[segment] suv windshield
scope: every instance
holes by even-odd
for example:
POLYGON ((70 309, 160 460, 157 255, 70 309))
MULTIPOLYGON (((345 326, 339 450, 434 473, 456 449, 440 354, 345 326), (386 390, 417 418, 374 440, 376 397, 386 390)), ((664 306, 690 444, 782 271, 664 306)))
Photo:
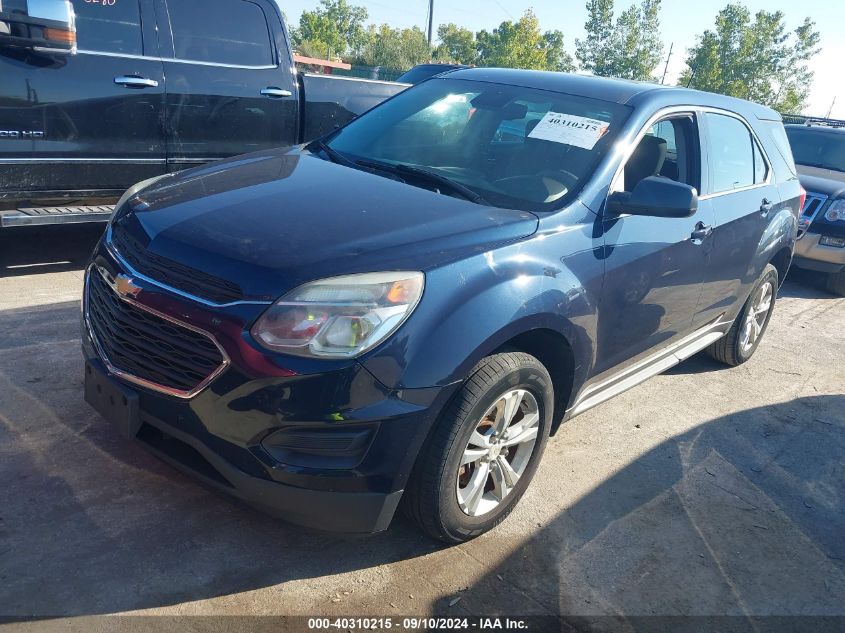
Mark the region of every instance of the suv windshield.
POLYGON ((830 131, 820 131, 816 128, 796 127, 788 126, 786 129, 796 164, 823 168, 841 172, 845 172, 845 133, 830 131))
POLYGON ((477 195, 475 199, 495 206, 544 212, 558 208, 580 189, 610 147, 630 109, 623 105, 584 97, 522 87, 456 79, 443 78, 430 80, 397 96, 336 132, 328 141, 330 149, 365 168, 400 178, 411 184, 470 199, 467 189, 477 195), (442 186, 447 178, 454 186, 442 186))

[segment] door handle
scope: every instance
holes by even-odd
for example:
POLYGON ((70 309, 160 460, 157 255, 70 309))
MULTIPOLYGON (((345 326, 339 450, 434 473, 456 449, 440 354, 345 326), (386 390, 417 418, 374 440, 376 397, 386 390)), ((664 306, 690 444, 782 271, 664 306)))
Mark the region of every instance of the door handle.
POLYGON ((762 216, 767 216, 773 208, 774 204, 765 197, 762 201, 760 208, 760 212, 762 216))
POLYGON ((114 83, 120 85, 131 88, 135 88, 158 87, 159 83, 157 80, 136 76, 119 76, 114 78, 114 83))
POLYGON ((691 234, 691 240, 700 242, 707 238, 714 231, 712 225, 706 225, 700 221, 695 225, 695 227, 691 234))
POLYGON ((263 89, 260 92, 261 95, 270 97, 275 98, 284 98, 292 96, 292 92, 291 91, 270 86, 263 89))

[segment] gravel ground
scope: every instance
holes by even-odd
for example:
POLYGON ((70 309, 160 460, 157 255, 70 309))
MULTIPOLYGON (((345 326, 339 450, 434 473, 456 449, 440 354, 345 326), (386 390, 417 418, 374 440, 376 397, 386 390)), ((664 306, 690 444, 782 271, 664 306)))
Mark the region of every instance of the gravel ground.
POLYGON ((385 534, 364 538, 339 538, 291 527, 213 494, 160 462, 133 442, 122 440, 83 401, 78 316, 83 264, 98 235, 97 227, 0 233, 0 614, 17 618, 127 613, 229 615, 280 614, 404 614, 845 615, 845 310, 845 300, 825 293, 811 275, 789 275, 765 340, 751 363, 728 370, 701 355, 567 423, 551 441, 536 478, 517 510, 500 528, 469 543, 451 548, 431 542, 400 517, 385 534))

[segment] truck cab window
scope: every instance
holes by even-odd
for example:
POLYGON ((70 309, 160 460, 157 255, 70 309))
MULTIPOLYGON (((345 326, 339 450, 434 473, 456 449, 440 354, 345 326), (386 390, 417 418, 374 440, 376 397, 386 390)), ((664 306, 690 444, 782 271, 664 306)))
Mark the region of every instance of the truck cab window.
POLYGON ((208 0, 199 8, 195 0, 167 0, 176 58, 183 60, 243 66, 263 66, 274 65, 269 26, 263 10, 258 4, 245 0, 208 0))
POLYGON ((142 33, 139 0, 72 0, 76 21, 78 46, 81 50, 138 55, 143 55, 142 33))

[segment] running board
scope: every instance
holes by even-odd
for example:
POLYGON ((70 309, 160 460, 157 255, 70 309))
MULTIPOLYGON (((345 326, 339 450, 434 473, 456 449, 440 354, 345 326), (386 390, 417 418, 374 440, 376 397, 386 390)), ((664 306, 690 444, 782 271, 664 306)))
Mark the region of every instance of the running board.
POLYGON ((67 224, 93 222, 107 222, 113 213, 114 205, 95 205, 93 206, 40 207, 32 208, 23 208, 7 211, 0 211, 0 228, 40 225, 67 224))
POLYGON ((730 327, 731 323, 720 318, 677 342, 661 350, 619 373, 599 383, 586 387, 573 406, 567 411, 566 420, 596 406, 609 399, 680 363, 722 337, 730 327))

